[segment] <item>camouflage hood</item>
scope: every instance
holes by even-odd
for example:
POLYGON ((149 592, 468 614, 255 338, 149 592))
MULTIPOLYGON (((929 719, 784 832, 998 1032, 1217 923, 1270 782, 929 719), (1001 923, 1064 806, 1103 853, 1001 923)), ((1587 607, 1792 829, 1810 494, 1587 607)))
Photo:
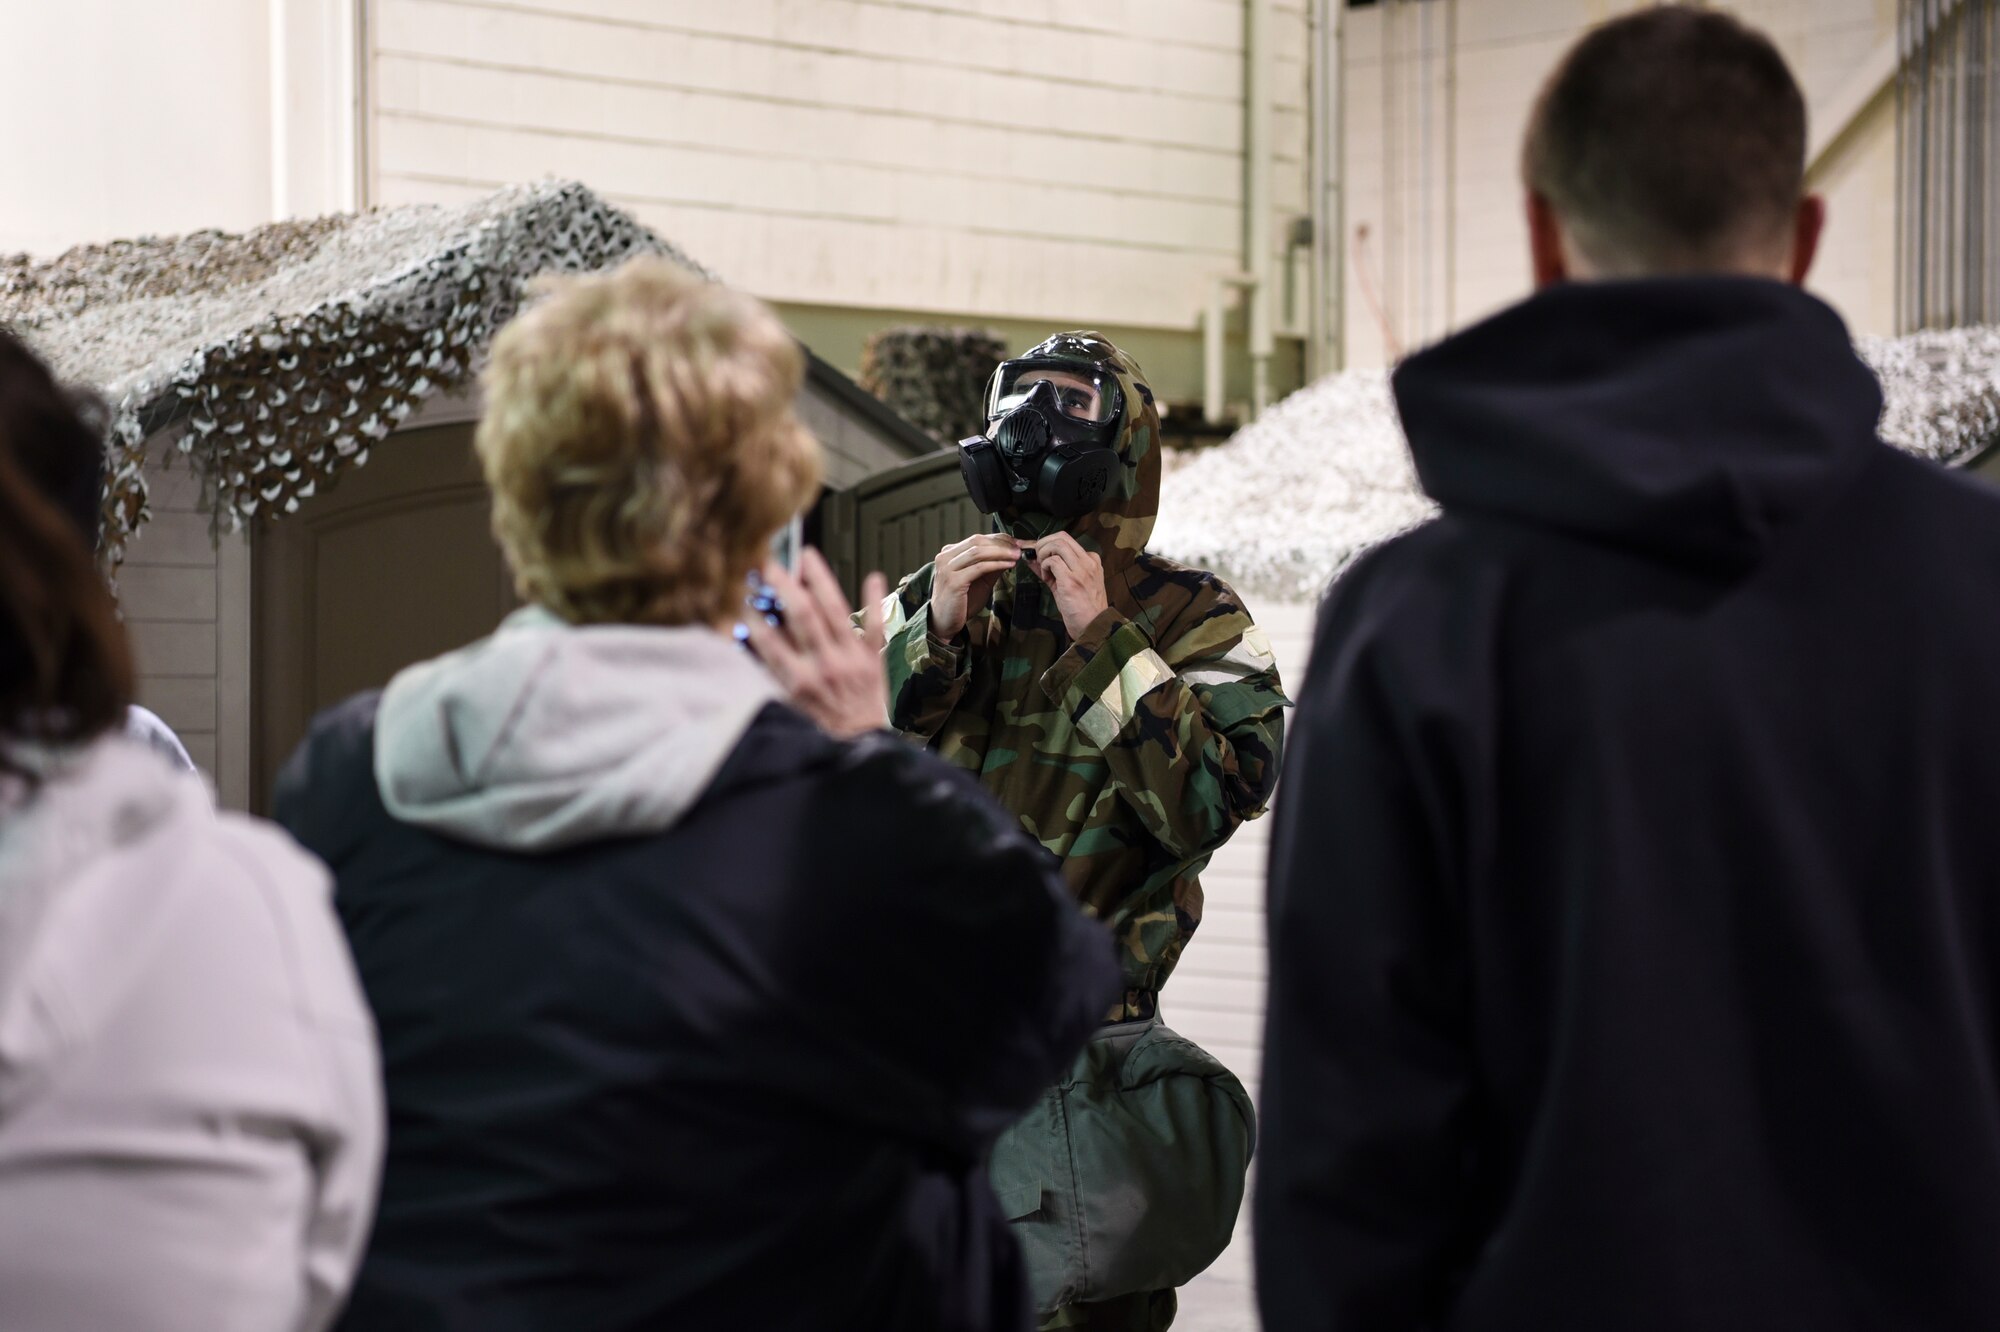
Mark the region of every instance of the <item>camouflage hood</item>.
MULTIPOLYGON (((1122 465, 1118 477, 1098 508, 1068 523, 1068 530, 1103 559, 1108 568, 1130 564, 1145 547, 1157 522, 1161 482, 1160 421, 1154 396, 1138 363, 1098 332, 1083 330, 1054 335, 1022 355, 1072 360, 1114 372, 1124 402, 1115 445, 1122 465)), ((1057 520, 1047 515, 1030 515, 1009 520, 995 516, 994 527, 1026 541, 1057 531, 1057 520)))

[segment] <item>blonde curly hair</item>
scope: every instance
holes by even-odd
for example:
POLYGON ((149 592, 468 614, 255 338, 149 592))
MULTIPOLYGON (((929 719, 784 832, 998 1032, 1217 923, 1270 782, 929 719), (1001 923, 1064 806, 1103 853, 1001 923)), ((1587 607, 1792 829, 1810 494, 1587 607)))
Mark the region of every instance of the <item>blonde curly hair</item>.
POLYGON ((492 523, 522 596, 573 623, 721 624, 743 597, 746 573, 761 564, 771 538, 813 498, 823 473, 819 445, 793 413, 803 374, 803 355, 794 340, 763 302, 699 278, 665 259, 641 256, 609 273, 544 281, 541 297, 499 333, 482 380, 486 405, 474 442, 493 500, 492 523))

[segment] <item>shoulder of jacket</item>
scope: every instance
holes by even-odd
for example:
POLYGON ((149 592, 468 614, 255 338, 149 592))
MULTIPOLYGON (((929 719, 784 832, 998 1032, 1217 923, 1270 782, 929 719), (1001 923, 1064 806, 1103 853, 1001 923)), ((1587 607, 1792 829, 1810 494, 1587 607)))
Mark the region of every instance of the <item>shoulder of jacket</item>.
POLYGON ((1912 455, 1897 447, 1881 442, 1871 464, 1882 475, 1894 476, 1923 490, 1928 501, 1948 505, 1951 518, 1968 517, 1987 532, 2000 530, 1991 520, 2000 513, 2000 488, 1971 468, 1951 465, 1912 455))
POLYGON ((367 825, 369 808, 379 805, 374 776, 374 731, 380 691, 371 691, 350 698, 314 716, 303 739, 284 763, 273 784, 271 812, 275 822, 312 853, 336 865, 354 843, 357 830, 367 825))
POLYGON ((286 901, 297 899, 323 904, 330 898, 331 878, 325 866, 275 825, 253 816, 232 811, 218 811, 208 832, 208 850, 220 866, 234 870, 259 893, 286 901))
POLYGON ((788 703, 773 700, 755 716, 702 801, 734 800, 788 785, 805 788, 811 811, 870 824, 910 810, 912 796, 922 794, 940 771, 956 782, 963 774, 905 738, 884 728, 847 741, 832 737, 788 703))
POLYGON ((1422 582, 1479 555, 1480 540, 1472 525, 1447 515, 1438 515, 1359 551, 1332 579, 1322 603, 1323 611, 1337 602, 1392 595, 1414 582, 1422 582))
POLYGON ((1428 707, 1439 699, 1461 698, 1487 665, 1482 654, 1493 641, 1494 616, 1506 603, 1499 591, 1517 576, 1520 554, 1498 554, 1492 538, 1477 525, 1443 515, 1380 543, 1363 552, 1335 578, 1317 612, 1308 669, 1309 685, 1361 671, 1403 682, 1399 697, 1411 704, 1422 694, 1428 707))
POLYGON ((1146 632, 1171 665, 1224 652, 1255 629, 1254 619, 1242 600, 1220 575, 1147 553, 1133 567, 1132 592, 1143 617, 1146 632))
POLYGON ((358 694, 326 709, 313 718, 294 758, 306 758, 316 778, 367 774, 371 781, 375 727, 382 691, 376 690, 358 694))
POLYGON ((278 943, 265 964, 276 969, 301 1021, 324 1030, 372 1037, 373 1028, 354 973, 343 930, 332 906, 332 878, 326 867, 276 826, 247 815, 223 812, 214 820, 212 852, 219 873, 231 871, 268 920, 278 943))
POLYGON ((839 747, 839 757, 828 774, 839 804, 866 817, 897 818, 909 836, 923 841, 944 840, 982 842, 1019 831, 1014 820, 1002 812, 971 776, 908 739, 887 730, 878 730, 847 742, 828 741, 839 747))
POLYGON ((1132 568, 1135 585, 1151 585, 1162 589, 1178 588, 1192 595, 1208 594, 1235 600, 1235 593, 1223 578, 1211 571, 1188 565, 1148 551, 1142 551, 1133 562, 1132 568))

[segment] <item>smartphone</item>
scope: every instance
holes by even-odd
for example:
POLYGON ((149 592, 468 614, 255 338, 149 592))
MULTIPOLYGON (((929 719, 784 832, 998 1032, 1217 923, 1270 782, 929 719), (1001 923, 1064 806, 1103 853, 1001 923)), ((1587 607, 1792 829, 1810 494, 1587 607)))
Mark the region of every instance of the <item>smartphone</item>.
MULTIPOLYGON (((759 615, 773 628, 783 628, 784 604, 775 589, 757 572, 748 574, 747 583, 750 590, 745 603, 752 613, 759 615)), ((746 623, 739 622, 734 628, 734 637, 746 650, 750 649, 750 630, 746 623)))

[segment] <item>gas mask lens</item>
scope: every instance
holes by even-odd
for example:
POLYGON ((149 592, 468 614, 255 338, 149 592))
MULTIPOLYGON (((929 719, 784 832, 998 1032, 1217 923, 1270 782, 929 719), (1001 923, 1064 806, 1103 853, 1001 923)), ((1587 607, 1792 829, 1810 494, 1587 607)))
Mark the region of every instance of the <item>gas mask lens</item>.
POLYGON ((1116 377, 1073 363, 1012 362, 1003 367, 994 384, 986 413, 991 421, 1017 409, 1041 384, 1048 384, 1061 414, 1080 423, 1100 424, 1117 416, 1121 403, 1116 377))
POLYGON ((960 442, 961 471, 973 500, 984 513, 1045 514, 1061 519, 1087 513, 1101 501, 1121 466, 1116 444, 1125 405, 1116 373, 1100 363, 1040 355, 1004 363, 994 375, 987 403, 988 431, 960 442))

